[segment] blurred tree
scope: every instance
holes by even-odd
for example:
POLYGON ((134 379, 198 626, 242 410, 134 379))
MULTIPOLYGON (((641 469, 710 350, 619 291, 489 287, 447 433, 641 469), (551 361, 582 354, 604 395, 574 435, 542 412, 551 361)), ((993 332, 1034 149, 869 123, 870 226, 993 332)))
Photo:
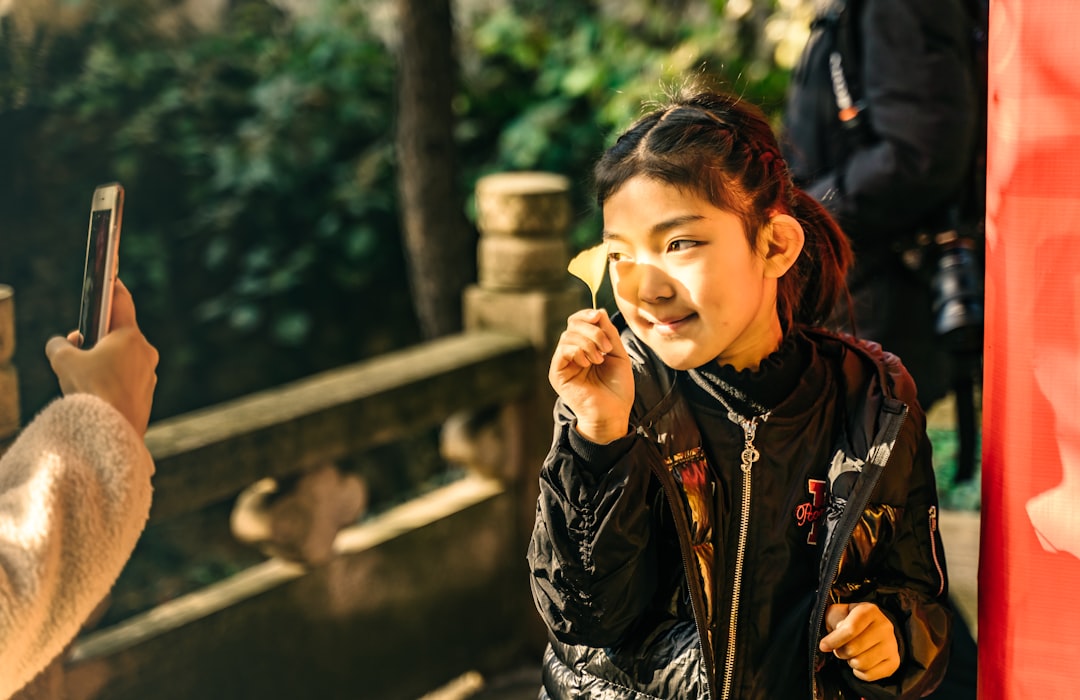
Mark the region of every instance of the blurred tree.
POLYGON ((476 278, 476 237, 465 216, 454 133, 454 116, 451 105, 458 81, 453 36, 453 23, 450 0, 397 0, 401 36, 398 54, 397 155, 397 175, 400 209, 413 300, 425 337, 437 337, 462 329, 461 297, 466 285, 476 278))

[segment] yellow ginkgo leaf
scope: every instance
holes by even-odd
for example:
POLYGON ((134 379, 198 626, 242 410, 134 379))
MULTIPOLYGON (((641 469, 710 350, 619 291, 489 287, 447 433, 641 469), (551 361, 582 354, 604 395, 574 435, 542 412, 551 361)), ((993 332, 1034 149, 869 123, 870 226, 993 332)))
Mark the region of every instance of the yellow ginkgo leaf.
POLYGON ((608 262, 608 243, 605 242, 582 251, 569 262, 568 271, 572 274, 585 282, 588 286, 592 295, 593 308, 597 308, 597 293, 603 281, 608 262))

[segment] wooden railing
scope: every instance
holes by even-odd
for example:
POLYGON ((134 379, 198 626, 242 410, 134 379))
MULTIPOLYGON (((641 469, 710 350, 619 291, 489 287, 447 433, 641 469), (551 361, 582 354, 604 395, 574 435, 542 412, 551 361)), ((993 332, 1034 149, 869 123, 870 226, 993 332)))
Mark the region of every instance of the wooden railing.
POLYGON ((464 294, 466 331, 151 425, 146 439, 157 465, 151 527, 230 500, 258 479, 290 477, 429 430, 462 413, 494 410, 499 457, 496 469, 467 470, 465 477, 339 531, 330 561, 312 566, 271 558, 230 577, 78 638, 62 663, 63 689, 71 700, 146 698, 367 698, 411 700, 469 671, 491 672, 541 649, 543 636, 529 599, 525 547, 535 508, 536 472, 550 441, 552 393, 544 378, 550 351, 567 315, 584 304, 584 290, 566 277, 567 182, 552 175, 520 174, 484 178, 476 190, 481 238, 479 283, 464 294))

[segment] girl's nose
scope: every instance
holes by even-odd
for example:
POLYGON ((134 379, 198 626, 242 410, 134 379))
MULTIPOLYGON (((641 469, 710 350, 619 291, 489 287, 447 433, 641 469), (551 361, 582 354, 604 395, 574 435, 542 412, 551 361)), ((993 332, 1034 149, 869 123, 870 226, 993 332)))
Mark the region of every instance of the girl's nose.
POLYGON ((615 293, 622 298, 636 303, 657 304, 674 297, 674 286, 669 276, 661 269, 653 264, 642 262, 626 262, 615 263, 612 272, 615 293))

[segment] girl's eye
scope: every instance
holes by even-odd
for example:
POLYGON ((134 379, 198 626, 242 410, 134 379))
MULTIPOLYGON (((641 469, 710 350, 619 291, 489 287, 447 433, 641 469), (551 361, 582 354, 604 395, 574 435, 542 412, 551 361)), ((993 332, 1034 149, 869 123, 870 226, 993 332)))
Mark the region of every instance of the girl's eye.
POLYGON ((678 252, 687 250, 698 245, 698 242, 690 240, 679 239, 670 242, 667 247, 668 252, 678 252))
POLYGON ((608 262, 619 262, 628 259, 628 255, 627 257, 626 254, 615 251, 609 251, 608 256, 608 262))

